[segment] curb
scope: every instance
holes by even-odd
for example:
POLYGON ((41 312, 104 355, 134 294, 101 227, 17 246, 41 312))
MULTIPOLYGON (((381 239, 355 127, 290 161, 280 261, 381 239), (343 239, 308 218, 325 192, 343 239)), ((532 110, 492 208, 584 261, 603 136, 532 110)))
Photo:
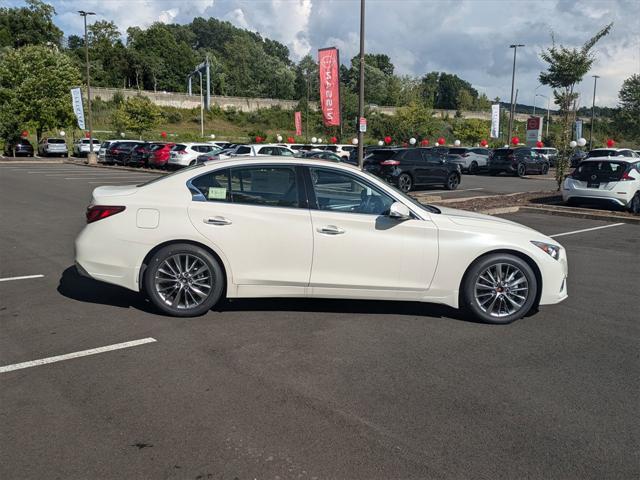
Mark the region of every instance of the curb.
POLYGON ((513 207, 508 207, 494 208, 485 210, 481 210, 477 212, 480 213, 488 215, 497 215, 513 213, 517 213, 520 209, 522 207, 516 206, 511 206, 513 207))
POLYGON ((622 215, 618 215, 603 211, 594 211, 566 210, 567 207, 547 207, 525 206, 517 207, 522 211, 569 217, 578 218, 607 221, 619 222, 637 225, 640 225, 640 217, 634 217, 622 215))

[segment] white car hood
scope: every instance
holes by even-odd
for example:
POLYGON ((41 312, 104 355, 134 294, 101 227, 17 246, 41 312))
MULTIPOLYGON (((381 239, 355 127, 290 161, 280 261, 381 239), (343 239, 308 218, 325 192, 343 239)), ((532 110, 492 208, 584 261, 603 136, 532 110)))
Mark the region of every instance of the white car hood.
MULTIPOLYGON (((510 231, 528 231, 535 232, 539 235, 543 235, 535 230, 515 222, 498 217, 473 212, 438 206, 437 208, 441 211, 441 215, 445 216, 452 222, 458 225, 472 227, 487 228, 510 231)), ((434 215, 431 218, 440 216, 434 215)))

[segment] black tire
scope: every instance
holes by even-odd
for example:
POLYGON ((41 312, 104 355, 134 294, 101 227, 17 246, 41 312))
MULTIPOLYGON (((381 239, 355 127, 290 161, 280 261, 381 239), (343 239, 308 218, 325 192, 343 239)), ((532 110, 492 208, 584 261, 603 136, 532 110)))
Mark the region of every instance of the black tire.
MULTIPOLYGON (((224 273, 218 261, 210 252, 203 248, 192 244, 171 244, 160 249, 151 258, 144 273, 143 287, 149 299, 157 309, 166 314, 177 317, 191 317, 203 315, 211 309, 222 297, 224 291, 225 281, 224 273), (191 259, 198 259, 198 265, 207 266, 210 280, 209 290, 202 298, 201 302, 190 307, 186 305, 180 306, 180 297, 188 302, 186 293, 182 293, 177 302, 173 305, 169 303, 172 299, 169 295, 164 300, 155 284, 157 279, 162 283, 163 274, 160 269, 167 260, 178 255, 187 256, 191 259)), ((179 292, 183 292, 185 287, 190 288, 191 284, 186 282, 203 281, 190 274, 188 277, 181 277, 181 280, 176 280, 176 285, 181 284, 179 292)), ((199 287, 200 291, 204 292, 205 288, 199 287)), ((173 279, 168 280, 170 286, 173 279)))
MULTIPOLYGON (((463 280, 460 296, 460 308, 482 322, 494 324, 508 324, 525 316, 533 307, 537 297, 538 287, 537 278, 528 263, 516 256, 504 253, 497 253, 484 256, 475 261, 467 271, 463 280), (488 297, 483 307, 476 297, 476 281, 484 284, 484 280, 480 280, 480 276, 497 263, 502 265, 503 270, 507 266, 520 271, 526 281, 527 295, 521 305, 513 312, 509 314, 506 306, 517 308, 508 302, 508 292, 507 287, 497 287, 503 288, 502 293, 481 293, 480 298, 490 294, 496 296, 497 305, 492 305, 493 309, 498 315, 488 312, 493 297, 488 297), (505 309, 501 310, 504 304, 505 309)), ((525 284, 519 283, 514 286, 519 289, 525 284)), ((481 292, 487 292, 481 285, 481 292)), ((516 292, 511 291, 512 295, 516 292)))
POLYGON ((413 181, 412 177, 408 174, 406 173, 402 173, 398 178, 398 188, 405 193, 407 193, 411 191, 413 187, 413 181))
POLYGON ((549 167, 549 163, 544 163, 542 166, 541 171, 541 175, 545 175, 548 174, 550 166, 549 167))
POLYGON ((197 161, 196 160, 192 160, 189 164, 189 166, 193 166, 196 165, 197 161))
POLYGON ((635 215, 640 215, 640 192, 637 192, 634 196, 629 204, 628 209, 629 211, 635 215))
POLYGON ((456 190, 458 187, 460 183, 460 176, 456 173, 451 173, 447 178, 447 180, 444 186, 446 190, 456 190))
POLYGON ((476 161, 472 161, 468 169, 468 173, 473 175, 477 174, 478 170, 478 165, 476 161))
POLYGON ((522 178, 523 177, 526 175, 526 165, 523 163, 519 163, 517 166, 516 170, 516 174, 517 176, 522 178))

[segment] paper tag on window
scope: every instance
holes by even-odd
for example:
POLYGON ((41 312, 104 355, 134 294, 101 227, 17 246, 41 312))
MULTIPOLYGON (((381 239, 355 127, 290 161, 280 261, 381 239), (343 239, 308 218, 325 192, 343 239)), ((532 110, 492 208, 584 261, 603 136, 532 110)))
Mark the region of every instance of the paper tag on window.
POLYGON ((208 192, 207 198, 210 200, 224 200, 226 199, 226 195, 227 189, 222 187, 209 187, 208 192))

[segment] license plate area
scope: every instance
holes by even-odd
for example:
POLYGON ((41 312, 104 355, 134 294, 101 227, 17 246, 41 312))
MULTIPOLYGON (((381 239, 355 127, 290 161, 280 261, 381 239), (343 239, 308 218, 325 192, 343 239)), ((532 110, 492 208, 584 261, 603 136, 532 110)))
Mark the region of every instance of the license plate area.
POLYGON ((600 182, 593 182, 589 181, 588 183, 587 181, 587 188, 591 188, 598 189, 600 186, 600 182))

